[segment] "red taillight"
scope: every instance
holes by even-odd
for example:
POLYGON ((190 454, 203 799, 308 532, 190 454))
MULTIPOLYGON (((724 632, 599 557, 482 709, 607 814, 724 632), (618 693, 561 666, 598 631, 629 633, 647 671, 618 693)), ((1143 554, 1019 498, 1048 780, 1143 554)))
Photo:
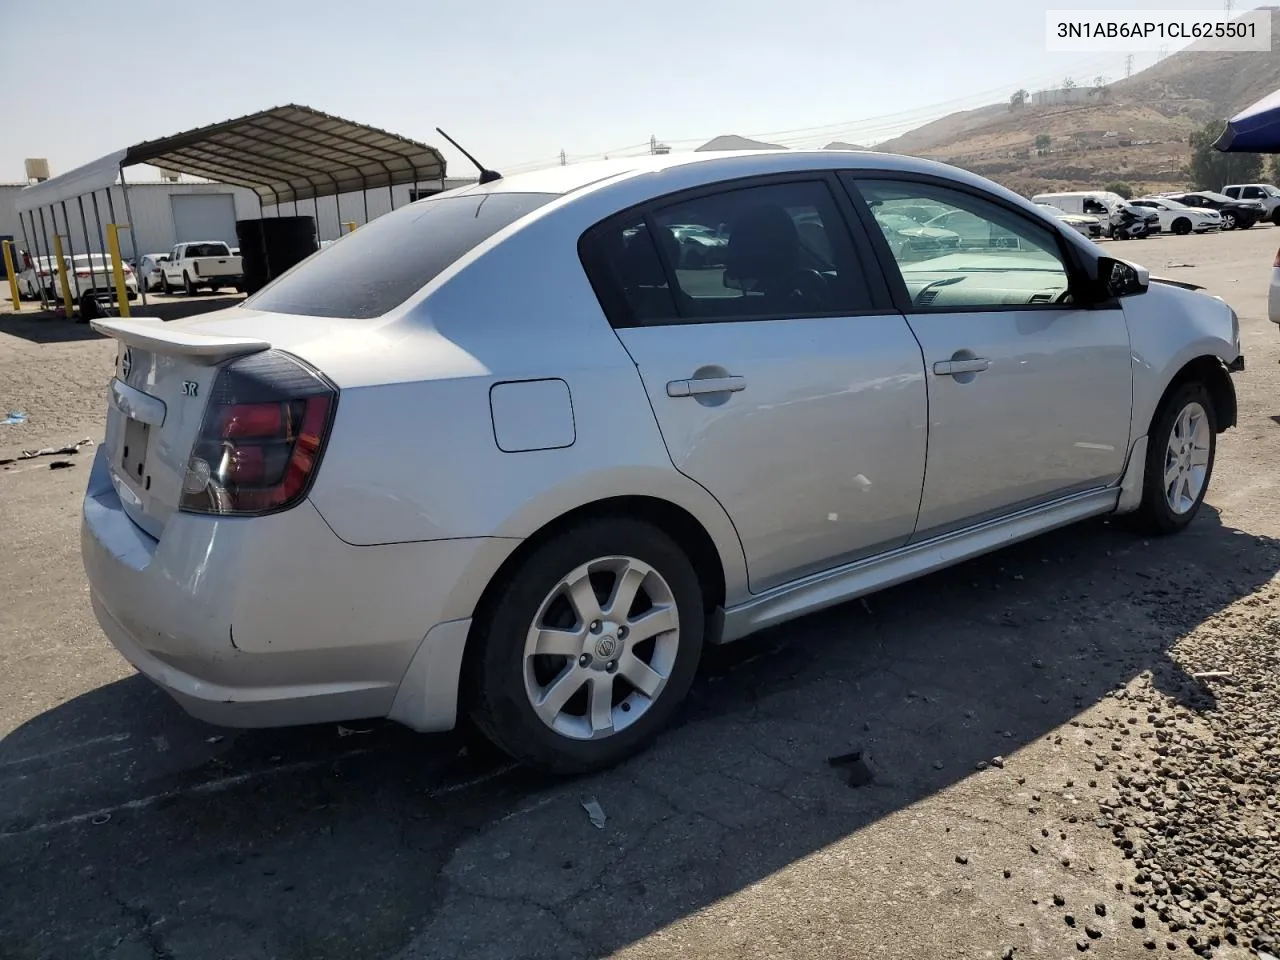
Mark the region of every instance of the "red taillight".
POLYGON ((285 428, 286 407, 280 403, 266 403, 264 404, 237 404, 226 407, 222 422, 221 435, 223 439, 272 437, 281 435, 285 428))
POLYGON ((337 391, 324 377, 294 358, 274 350, 244 358, 222 369, 214 382, 198 439, 191 454, 180 503, 183 511, 224 515, 258 515, 286 509, 304 498, 318 466, 336 406, 337 391))
POLYGON ((77 269, 74 274, 78 277, 88 277, 91 275, 89 270, 81 270, 77 269))
POLYGON ((192 269, 194 273, 198 276, 200 273, 199 265, 198 261, 193 261, 192 265, 192 269))

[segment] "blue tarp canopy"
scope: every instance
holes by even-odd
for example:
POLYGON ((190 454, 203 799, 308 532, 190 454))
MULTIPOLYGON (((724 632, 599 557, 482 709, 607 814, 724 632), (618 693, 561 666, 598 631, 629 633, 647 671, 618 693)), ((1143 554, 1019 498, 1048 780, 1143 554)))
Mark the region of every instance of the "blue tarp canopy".
POLYGON ((1230 119, 1224 132, 1214 144, 1217 149, 1224 152, 1280 153, 1280 89, 1245 109, 1230 119))

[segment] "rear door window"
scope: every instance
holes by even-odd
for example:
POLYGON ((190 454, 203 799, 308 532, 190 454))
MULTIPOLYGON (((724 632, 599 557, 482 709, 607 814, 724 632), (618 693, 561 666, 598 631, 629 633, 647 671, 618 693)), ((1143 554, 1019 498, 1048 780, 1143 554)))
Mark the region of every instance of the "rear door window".
POLYGON ((699 194, 673 202, 657 201, 649 213, 607 222, 586 237, 584 260, 614 326, 659 325, 848 315, 871 311, 872 297, 842 216, 824 180, 813 180, 755 185, 699 194))
POLYGON ((359 319, 379 316, 398 306, 467 253, 504 228, 556 198, 558 194, 494 192, 451 197, 441 196, 408 205, 378 218, 307 259, 241 304, 247 308, 288 314, 359 319))

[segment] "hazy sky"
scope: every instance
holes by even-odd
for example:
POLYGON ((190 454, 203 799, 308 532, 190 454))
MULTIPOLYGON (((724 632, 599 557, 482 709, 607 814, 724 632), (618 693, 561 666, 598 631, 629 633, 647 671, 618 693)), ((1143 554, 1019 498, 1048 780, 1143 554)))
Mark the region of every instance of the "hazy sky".
MULTIPOLYGON (((505 171, 552 163, 563 148, 571 158, 631 152, 653 135, 679 149, 731 132, 802 146, 883 139, 948 111, 1006 98, 1014 89, 1056 85, 1068 74, 1084 84, 1100 74, 1123 76, 1124 55, 1045 52, 1044 9, 1221 9, 1221 0, 1127 0, 1123 3, 1009 0, 875 0, 545 0, 541 3, 494 0, 443 4, 406 0, 155 2, 151 0, 0 0, 0 80, 8 94, 0 143, 0 181, 21 181, 23 157, 48 157, 55 175, 126 145, 294 101, 441 146, 453 175, 470 175, 469 165, 433 133, 438 124, 490 165, 505 171)), ((1137 68, 1155 59, 1140 53, 1137 68)))

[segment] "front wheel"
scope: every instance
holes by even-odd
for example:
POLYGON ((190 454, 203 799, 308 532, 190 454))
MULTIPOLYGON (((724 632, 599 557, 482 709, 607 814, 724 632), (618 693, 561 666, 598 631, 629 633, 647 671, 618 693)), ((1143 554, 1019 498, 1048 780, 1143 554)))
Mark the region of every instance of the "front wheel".
POLYGON ((1192 230, 1192 225, 1189 219, 1182 217, 1175 220, 1172 225, 1172 232, 1178 235, 1188 235, 1192 230))
POLYGON ((1192 521, 1202 505, 1211 478, 1216 451, 1217 419, 1211 396, 1203 383, 1191 382, 1182 385, 1171 394, 1158 414, 1149 433, 1143 499, 1134 519, 1146 531, 1157 534, 1167 534, 1180 531, 1192 521))
POLYGON ((1223 213, 1221 219, 1223 230, 1234 230, 1237 226, 1237 221, 1235 215, 1230 213, 1223 213))
POLYGON ((561 775, 608 768, 641 749, 669 720, 691 686, 703 645, 705 614, 701 586, 688 557, 664 532, 646 522, 613 516, 571 527, 536 548, 520 563, 489 610, 478 616, 470 639, 466 672, 468 712, 478 728, 502 750, 535 768, 561 775))

